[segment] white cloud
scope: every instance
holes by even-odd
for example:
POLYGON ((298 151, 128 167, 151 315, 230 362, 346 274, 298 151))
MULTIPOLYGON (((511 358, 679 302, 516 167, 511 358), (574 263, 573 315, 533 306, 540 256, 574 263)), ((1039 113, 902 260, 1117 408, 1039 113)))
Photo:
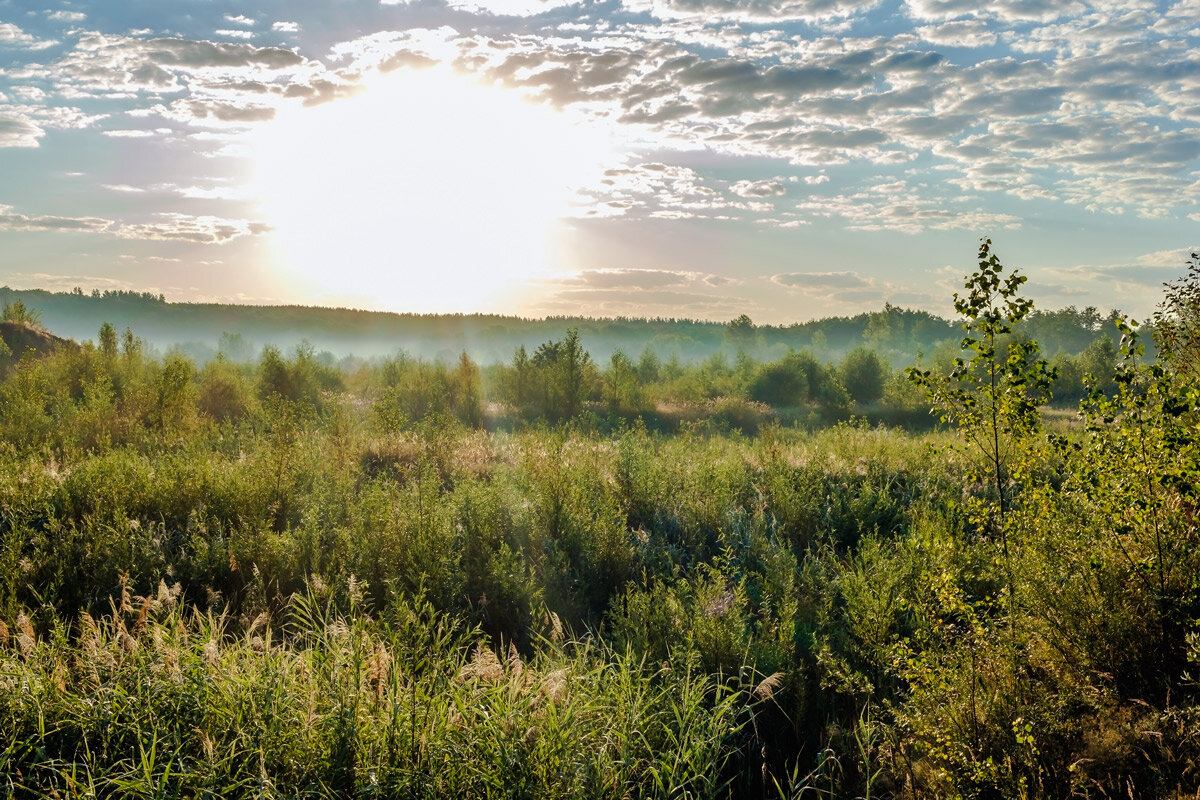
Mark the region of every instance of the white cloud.
POLYGON ((996 18, 1007 22, 1050 21, 1082 12, 1086 7, 1076 0, 987 0, 981 3, 974 0, 907 0, 908 11, 915 20, 945 20, 963 17, 981 17, 996 18))
POLYGON ((291 21, 277 21, 272 24, 271 29, 276 32, 295 33, 300 30, 300 26, 297 22, 291 21))
POLYGON ((255 21, 252 19, 243 15, 235 15, 225 14, 223 19, 232 24, 250 27, 255 25, 255 21))
POLYGON ((266 122, 275 118, 276 110, 275 106, 254 104, 244 99, 236 101, 208 100, 189 100, 185 99, 176 101, 158 110, 163 117, 186 124, 212 126, 233 126, 240 127, 256 123, 266 122))
POLYGON ((159 221, 148 223, 123 223, 113 229, 114 236, 125 239, 170 240, 185 241, 204 244, 221 244, 245 236, 266 233, 270 228, 265 223, 242 220, 233 220, 210 216, 195 216, 165 212, 154 215, 159 221))
POLYGON ((929 230, 985 230, 1016 229, 1021 226, 1021 219, 1015 215, 987 210, 983 207, 966 205, 963 201, 926 196, 900 182, 892 181, 855 193, 807 200, 796 205, 797 212, 810 221, 837 219, 849 230, 878 231, 893 231, 914 234, 929 230))
POLYGON ((233 220, 210 216, 193 216, 176 213, 157 213, 153 222, 132 223, 96 217, 71 217, 52 215, 31 215, 16 213, 10 205, 0 205, 0 231, 4 230, 107 234, 121 239, 171 241, 182 241, 203 244, 221 244, 244 236, 260 234, 270 229, 265 223, 242 220, 233 220))
POLYGON ((1157 251, 1139 256, 1134 259, 1135 263, 1143 266, 1154 267, 1160 267, 1167 266, 1182 269, 1188 262, 1195 249, 1187 247, 1157 251))
POLYGON ((81 36, 74 50, 55 65, 53 74, 78 87, 105 90, 163 85, 166 78, 183 73, 202 75, 211 81, 225 76, 242 80, 254 75, 263 76, 305 70, 307 66, 304 58, 293 51, 275 47, 259 47, 249 44, 199 41, 176 38, 145 39, 89 33, 81 36))
POLYGON ((9 115, 0 113, 0 147, 38 147, 38 140, 45 135, 45 130, 27 118, 19 115, 9 115))
POLYGON ((498 16, 528 17, 547 12, 557 8, 578 3, 581 0, 447 0, 448 4, 453 8, 475 13, 491 14, 498 16))
POLYGON ((839 289, 869 287, 873 283, 855 271, 827 271, 825 272, 796 272, 777 274, 771 277, 772 282, 784 287, 802 289, 839 289))
POLYGON ((710 20, 721 19, 776 22, 787 20, 824 21, 843 19, 865 12, 879 4, 879 0, 626 0, 626 5, 636 11, 648 11, 660 19, 693 18, 710 20))
POLYGON ((0 47, 8 46, 34 50, 41 50, 55 46, 59 42, 52 40, 41 40, 25 32, 17 26, 11 23, 0 22, 0 47))
POLYGON ((334 61, 349 61, 351 69, 359 71, 374 69, 386 70, 393 65, 403 65, 403 61, 415 59, 429 64, 444 61, 453 61, 460 51, 461 40, 458 33, 453 27, 443 26, 437 29, 421 28, 412 28, 401 31, 383 31, 337 44, 329 52, 334 61))
POLYGON ((786 194, 786 187, 783 180, 779 178, 754 181, 748 180, 743 180, 736 183, 731 187, 731 191, 742 197, 749 198, 760 198, 777 197, 786 194))
MULTIPOLYGON (((486 14, 505 17, 530 17, 562 7, 580 3, 582 0, 447 0, 447 4, 452 8, 476 14, 486 14)), ((381 5, 387 6, 404 5, 411 5, 415 0, 380 0, 381 5)))
POLYGON ((998 37, 996 33, 990 30, 986 22, 979 20, 972 19, 947 22, 941 24, 917 27, 914 32, 924 40, 936 45, 971 48, 990 47, 996 44, 998 37))
POLYGON ((48 19, 55 21, 72 22, 81 22, 86 20, 87 16, 84 12, 72 11, 58 10, 48 14, 48 19))
POLYGON ((84 232, 106 232, 114 223, 110 220, 92 217, 67 217, 52 215, 36 215, 32 216, 16 213, 10 205, 0 205, 0 230, 84 232))
MULTIPOLYGON (((204 126, 251 125, 273 118, 278 108, 287 103, 318 104, 354 91, 355 86, 318 62, 282 47, 259 47, 248 43, 201 41, 176 38, 145 39, 88 32, 81 35, 75 46, 52 65, 33 65, 28 78, 49 83, 60 97, 83 100, 106 99, 126 101, 126 117, 160 116, 190 125, 204 126)), ((37 122, 52 122, 44 115, 65 113, 62 107, 45 105, 37 122)), ((238 36, 251 32, 232 30, 228 34, 238 36)))
POLYGON ((157 135, 157 132, 153 130, 135 129, 120 129, 118 130, 109 130, 101 131, 101 134, 107 137, 118 138, 148 138, 157 135))
MULTIPOLYGON (((1161 170, 1179 170, 1190 155, 1187 132, 1164 129, 1142 136, 1129 127, 1093 147, 1069 131, 1083 104, 1126 103, 1121 116, 1135 117, 1146 110, 1129 106, 1121 91, 1153 94, 1181 109, 1194 108, 1200 121, 1200 82, 1187 93, 1188 65, 1165 66, 1157 54, 1112 53, 1094 64, 1010 57, 956 65, 941 54, 922 49, 917 35, 862 40, 836 36, 790 43, 777 32, 710 32, 704 46, 719 52, 701 56, 671 40, 701 24, 683 20, 655 26, 626 25, 608 37, 581 38, 569 27, 560 38, 467 36, 448 28, 375 34, 335 48, 335 55, 359 68, 425 64, 447 60, 487 82, 522 90, 559 107, 577 106, 618 120, 654 149, 705 149, 721 154, 785 159, 796 165, 826 166, 849 163, 907 164, 923 154, 946 158, 961 174, 944 176, 964 188, 1046 200, 1061 189, 1075 195, 1085 179, 1121 168, 1134 173, 1155 162, 1161 170), (1024 136, 1007 133, 1017 123, 1026 126, 1024 136), (1113 80, 1090 79, 1100 72, 1113 80)), ((617 180, 610 195, 598 198, 591 214, 648 213, 653 205, 662 217, 724 216, 753 207, 726 207, 680 183, 677 190, 637 190, 617 180)), ((1000 44, 986 19, 970 18, 921 27, 916 33, 928 39, 983 47, 1000 44)), ((1023 7, 1029 19, 1070 13, 1073 4, 1047 2, 1023 7)), ((986 7, 1000 29, 1010 6, 994 2, 986 7)), ((1105 128, 1105 121, 1089 120, 1086 129, 1105 128)), ((939 14, 955 6, 941 3, 939 14)), ((805 224, 781 219, 779 224, 805 224)))
POLYGON ((583 216, 592 217, 637 216, 666 219, 712 218, 716 219, 729 218, 732 213, 748 209, 746 204, 728 200, 697 172, 688 167, 655 162, 647 162, 606 170, 599 186, 585 190, 590 202, 583 207, 583 216))
POLYGON ((601 269, 599 270, 584 270, 556 281, 566 287, 587 287, 591 289, 620 289, 632 291, 650 291, 670 287, 704 286, 713 287, 728 285, 732 280, 717 275, 689 271, 654 269, 601 269))

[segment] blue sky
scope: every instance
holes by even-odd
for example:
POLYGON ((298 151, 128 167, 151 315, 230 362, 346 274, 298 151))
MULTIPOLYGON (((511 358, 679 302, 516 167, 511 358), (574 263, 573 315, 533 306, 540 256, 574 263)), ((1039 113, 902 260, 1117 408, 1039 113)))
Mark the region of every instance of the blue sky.
POLYGON ((781 323, 880 308, 885 302, 946 312, 982 236, 992 237, 1002 261, 1029 275, 1028 291, 1042 307, 1118 307, 1145 318, 1200 238, 1200 0, 989 0, 632 0, 574 3, 557 0, 25 3, 0 0, 0 282, 13 287, 132 289, 184 300, 341 305, 399 311, 664 316, 781 323))

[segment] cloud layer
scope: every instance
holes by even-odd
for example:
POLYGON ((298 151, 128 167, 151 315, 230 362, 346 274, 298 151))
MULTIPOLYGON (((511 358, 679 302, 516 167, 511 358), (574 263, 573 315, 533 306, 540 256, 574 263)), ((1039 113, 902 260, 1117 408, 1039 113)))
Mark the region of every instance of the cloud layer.
MULTIPOLYGON (((328 4, 299 0, 283 9, 265 2, 181 11, 165 6, 134 19, 105 4, 84 2, 0 20, 0 156, 13 178, 0 191, 0 233, 97 234, 105 241, 173 242, 204 246, 251 242, 268 229, 248 200, 248 135, 295 109, 333 103, 363 93, 380 76, 444 67, 463 79, 516 94, 608 132, 619 142, 600 178, 577 186, 571 216, 612 239, 682 224, 737 244, 725 270, 698 271, 661 255, 617 269, 612 258, 572 257, 570 278, 554 284, 557 301, 619 308, 675 302, 704 310, 765 307, 771 290, 792 293, 841 290, 897 294, 927 291, 913 258, 906 278, 865 263, 798 270, 788 263, 788 246, 832 252, 831 235, 905 237, 926 247, 987 232, 1042 237, 1082 231, 1086 240, 1130 241, 1117 266, 1165 246, 1194 246, 1169 238, 1155 248, 1147 237, 1183 237, 1200 215, 1200 11, 1194 0, 767 0, 449 0, 445 3, 390 0, 329 11, 328 4), (63 155, 58 173, 28 155, 43 148, 63 155), (50 184, 70 180, 72 202, 57 206, 50 184)), ((1058 257, 1059 271, 1096 260, 1058 257)), ((397 125, 427 124, 397 109, 397 125)))

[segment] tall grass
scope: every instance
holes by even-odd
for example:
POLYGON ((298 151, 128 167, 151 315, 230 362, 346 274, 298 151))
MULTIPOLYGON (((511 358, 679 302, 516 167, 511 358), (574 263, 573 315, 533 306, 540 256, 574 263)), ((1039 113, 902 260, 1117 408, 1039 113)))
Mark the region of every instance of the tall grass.
POLYGON ((426 600, 396 597, 384 614, 372 614, 363 605, 361 584, 350 578, 337 588, 314 583, 273 619, 264 614, 239 627, 226 615, 200 613, 180 605, 178 588, 161 584, 155 596, 123 596, 110 613, 96 619, 85 613, 69 624, 50 614, 40 621, 44 636, 22 615, 0 653, 0 769, 7 792, 25 797, 334 796, 423 797, 717 797, 727 786, 723 765, 735 752, 749 694, 717 686, 688 659, 656 663, 593 641, 544 641, 535 656, 523 657, 514 646, 494 649, 489 638, 435 611, 426 600))
POLYGON ((371 367, 343 380, 309 356, 265 358, 259 369, 223 364, 192 374, 174 358, 160 364, 130 353, 84 351, 14 368, 0 384, 0 777, 14 796, 165 797, 1048 797, 1185 794, 1200 788, 1200 694, 1193 679, 1197 647, 1196 463, 1190 418, 1173 405, 1170 419, 1124 429, 1103 416, 1023 448, 1004 558, 976 512, 995 488, 975 481, 947 432, 913 435, 856 422, 813 431, 735 415, 688 421, 671 435, 611 421, 488 432, 434 407, 383 407, 371 367))

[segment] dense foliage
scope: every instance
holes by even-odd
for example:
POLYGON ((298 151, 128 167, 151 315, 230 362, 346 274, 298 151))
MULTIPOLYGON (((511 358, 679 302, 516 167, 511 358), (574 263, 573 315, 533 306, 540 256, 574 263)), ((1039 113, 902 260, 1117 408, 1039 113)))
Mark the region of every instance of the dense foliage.
POLYGON ((1200 787, 1199 613, 1200 394, 1192 367, 1192 285, 1169 286, 1160 359, 1149 360, 1131 323, 1044 360, 1021 327, 1032 311, 986 242, 958 305, 967 326, 950 357, 915 365, 915 385, 867 347, 828 364, 801 350, 770 359, 714 357, 693 365, 647 353, 593 361, 577 331, 496 365, 408 358, 338 363, 305 347, 287 355, 268 347, 254 363, 148 356, 140 340, 109 326, 92 342, 15 357, 0 377, 0 773, 6 792, 25 797, 1076 797, 1193 795, 1200 787), (1041 404, 1073 368, 1077 421, 1043 431, 1041 404), (919 433, 881 425, 924 419, 932 401, 946 425, 919 433))

